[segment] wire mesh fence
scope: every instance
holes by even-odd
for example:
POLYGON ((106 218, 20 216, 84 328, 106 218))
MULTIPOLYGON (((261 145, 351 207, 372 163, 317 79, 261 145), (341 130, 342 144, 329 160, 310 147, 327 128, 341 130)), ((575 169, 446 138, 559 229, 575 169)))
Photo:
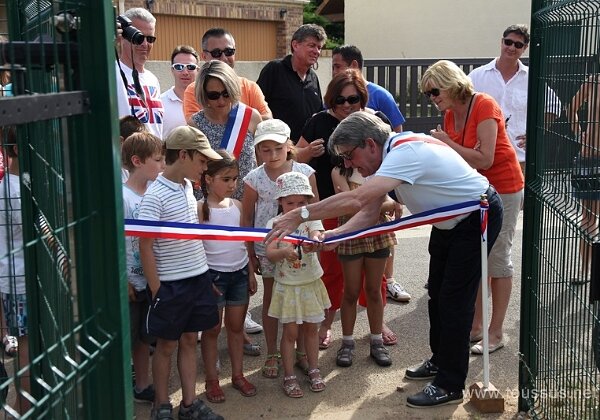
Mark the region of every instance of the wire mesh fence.
POLYGON ((520 377, 520 408, 529 412, 533 418, 564 419, 600 419, 598 369, 600 362, 597 343, 598 323, 598 287, 600 283, 598 260, 598 221, 600 197, 600 157, 598 150, 600 139, 600 96, 598 51, 600 46, 600 3, 595 1, 534 1, 532 9, 532 33, 530 53, 531 73, 528 118, 528 158, 525 208, 520 377), (556 94, 564 105, 559 118, 550 121, 543 113, 550 96, 556 94))
POLYGON ((0 183, 0 289, 3 311, 0 326, 4 352, 0 369, 0 415, 12 418, 97 418, 104 412, 108 418, 131 418, 132 408, 127 309, 124 270, 120 190, 117 159, 118 141, 112 91, 114 85, 113 50, 114 16, 110 2, 86 1, 15 0, 1 4, 6 8, 6 39, 0 40, 0 74, 2 78, 2 96, 0 100, 0 124, 4 173, 0 183))

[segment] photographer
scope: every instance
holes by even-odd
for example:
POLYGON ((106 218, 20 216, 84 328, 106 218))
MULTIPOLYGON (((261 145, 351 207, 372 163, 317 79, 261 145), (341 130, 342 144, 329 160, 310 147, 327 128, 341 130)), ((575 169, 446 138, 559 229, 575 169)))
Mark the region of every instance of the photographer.
POLYGON ((118 108, 119 117, 130 115, 137 117, 147 128, 151 133, 162 139, 163 135, 163 117, 164 111, 160 96, 161 95, 159 82, 155 75, 148 70, 144 68, 156 39, 155 35, 155 17, 149 12, 142 8, 133 8, 128 10, 117 19, 123 33, 117 38, 120 45, 119 59, 116 64, 118 108))

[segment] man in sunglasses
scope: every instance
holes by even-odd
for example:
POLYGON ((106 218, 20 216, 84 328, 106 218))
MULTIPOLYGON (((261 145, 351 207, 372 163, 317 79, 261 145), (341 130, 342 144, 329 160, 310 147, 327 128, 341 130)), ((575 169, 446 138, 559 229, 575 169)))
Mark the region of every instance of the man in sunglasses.
MULTIPOLYGON (((516 151, 519 162, 524 172, 525 165, 526 125, 527 115, 528 67, 523 64, 520 59, 528 47, 530 37, 527 25, 511 25, 503 33, 500 43, 500 56, 485 65, 475 69, 469 74, 476 91, 488 93, 497 101, 501 108, 505 117, 507 132, 512 144, 516 151)), ((560 114, 560 101, 553 91, 547 86, 546 95, 546 120, 551 121, 560 114)))
POLYGON ((160 98, 161 94, 159 81, 154 74, 145 68, 145 64, 148 59, 154 43, 156 41, 155 32, 156 19, 150 12, 142 8, 133 8, 126 11, 123 15, 131 20, 133 26, 139 30, 144 36, 142 44, 135 44, 121 36, 117 37, 120 47, 119 59, 116 64, 118 108, 119 117, 130 115, 137 117, 146 127, 150 132, 160 138, 163 138, 163 119, 164 109, 160 98))
MULTIPOLYGON (((220 60, 234 69, 236 48, 235 47, 235 41, 231 33, 222 28, 212 28, 205 32, 202 38, 202 57, 203 61, 220 60)), ((243 77, 239 77, 241 88, 241 102, 255 109, 260 113, 263 120, 272 118, 271 111, 260 88, 255 82, 243 77)), ((189 121, 192 115, 201 110, 203 106, 196 101, 195 88, 195 82, 193 82, 185 89, 183 103, 183 107, 186 120, 189 121)))
POLYGON ((183 101, 185 89, 194 81, 199 70, 198 63, 198 54, 194 48, 188 45, 179 45, 173 51, 171 55, 171 70, 175 83, 171 88, 164 92, 161 96, 165 113, 164 112, 163 134, 165 138, 175 127, 187 125, 183 109, 183 101))
POLYGON ((262 70, 257 81, 265 96, 266 100, 273 112, 273 116, 287 123, 291 130, 291 139, 295 145, 300 138, 302 130, 307 120, 314 114, 323 109, 322 95, 317 75, 313 68, 315 66, 327 39, 325 31, 321 26, 314 24, 304 24, 299 27, 292 36, 291 45, 291 54, 281 59, 270 61, 262 70))

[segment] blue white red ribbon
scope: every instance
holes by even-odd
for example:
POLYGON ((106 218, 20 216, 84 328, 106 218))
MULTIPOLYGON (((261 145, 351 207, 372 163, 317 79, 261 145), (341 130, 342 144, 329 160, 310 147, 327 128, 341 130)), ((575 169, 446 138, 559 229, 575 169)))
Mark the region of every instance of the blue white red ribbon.
MULTIPOLYGON (((189 239, 241 241, 262 241, 270 230, 268 229, 198 224, 130 219, 125 219, 125 235, 130 236, 136 236, 169 239, 189 239)), ((462 214, 480 210, 480 201, 471 201, 443 207, 412 215, 371 227, 326 239, 324 243, 334 243, 351 239, 355 239, 372 236, 423 225, 436 223, 453 218, 462 214)), ((293 243, 310 242, 316 242, 310 238, 294 235, 289 235, 282 240, 293 243)))
POLYGON ((231 109, 220 146, 222 148, 233 154, 235 158, 239 158, 248 130, 248 129, 252 115, 252 108, 249 107, 242 103, 239 103, 231 109))

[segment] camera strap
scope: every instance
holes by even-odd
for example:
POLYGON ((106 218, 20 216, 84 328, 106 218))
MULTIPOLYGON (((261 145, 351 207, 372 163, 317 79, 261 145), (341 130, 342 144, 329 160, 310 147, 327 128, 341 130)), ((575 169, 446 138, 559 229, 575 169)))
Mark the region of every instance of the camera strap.
MULTIPOLYGON (((133 59, 133 50, 131 51, 132 57, 132 67, 133 65, 132 74, 133 82, 135 91, 146 108, 145 101, 145 95, 141 86, 139 79, 139 74, 136 68, 133 59)), ((118 67, 126 92, 128 87, 128 82, 124 72, 122 69, 120 60, 116 48, 115 53, 118 67)), ((135 116, 135 112, 132 104, 129 111, 131 115, 135 116)))

